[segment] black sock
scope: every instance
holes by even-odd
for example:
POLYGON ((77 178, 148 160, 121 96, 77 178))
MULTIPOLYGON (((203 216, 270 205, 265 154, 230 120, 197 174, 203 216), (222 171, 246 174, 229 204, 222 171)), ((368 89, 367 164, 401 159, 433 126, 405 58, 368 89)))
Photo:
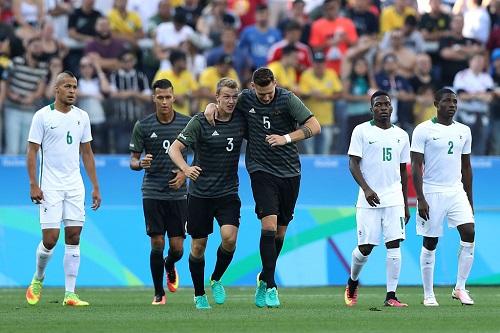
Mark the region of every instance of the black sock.
POLYGON ((182 258, 183 252, 184 251, 173 251, 171 248, 170 250, 169 248, 167 257, 165 259, 165 269, 168 273, 170 271, 174 268, 174 264, 182 258))
POLYGON ((265 230, 261 230, 260 247, 260 252, 262 264, 263 269, 261 275, 261 280, 265 281, 267 285, 267 288, 272 288, 277 286, 274 279, 276 263, 277 258, 276 249, 275 239, 276 231, 265 230))
POLYGON ((284 238, 278 237, 276 237, 275 240, 276 251, 277 257, 279 256, 283 246, 284 242, 284 238))
POLYGON ((217 253, 217 258, 215 267, 210 280, 219 281, 224 273, 227 269, 229 265, 232 260, 234 253, 235 249, 231 252, 230 252, 224 249, 221 244, 218 248, 217 253))
POLYGON ((351 297, 352 297, 354 296, 354 292, 357 286, 358 286, 358 282, 359 280, 354 281, 349 277, 348 281, 349 295, 351 297))
POLYGON ((155 295, 164 295, 165 293, 163 287, 163 275, 164 267, 163 254, 163 250, 157 249, 152 249, 150 253, 150 267, 154 286, 155 290, 155 295))
POLYGON ((390 292, 387 292, 386 296, 386 300, 392 299, 396 299, 396 296, 394 291, 390 292))
POLYGON ((189 267, 195 291, 195 296, 201 296, 205 294, 204 285, 204 273, 205 259, 203 255, 201 258, 195 258, 190 253, 189 260, 189 267))

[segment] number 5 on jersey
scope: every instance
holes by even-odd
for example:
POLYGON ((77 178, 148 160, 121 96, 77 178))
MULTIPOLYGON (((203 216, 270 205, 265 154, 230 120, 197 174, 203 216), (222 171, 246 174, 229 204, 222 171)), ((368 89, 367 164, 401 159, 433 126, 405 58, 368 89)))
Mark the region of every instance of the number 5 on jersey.
POLYGON ((269 116, 263 116, 263 124, 265 129, 270 129, 271 125, 269 120, 269 116))

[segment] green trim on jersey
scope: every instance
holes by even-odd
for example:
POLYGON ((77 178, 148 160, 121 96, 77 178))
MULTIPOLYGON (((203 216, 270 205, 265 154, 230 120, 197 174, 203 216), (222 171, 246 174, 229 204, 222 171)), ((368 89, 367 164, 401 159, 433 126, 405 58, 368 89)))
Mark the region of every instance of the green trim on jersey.
MULTIPOLYGON (((375 122, 373 119, 369 121, 370 125, 375 126, 376 126, 375 122)), ((393 124, 391 124, 391 128, 395 127, 395 125, 393 124)))
POLYGON ((55 110, 55 103, 51 103, 50 105, 49 103, 50 110, 53 111, 55 110))

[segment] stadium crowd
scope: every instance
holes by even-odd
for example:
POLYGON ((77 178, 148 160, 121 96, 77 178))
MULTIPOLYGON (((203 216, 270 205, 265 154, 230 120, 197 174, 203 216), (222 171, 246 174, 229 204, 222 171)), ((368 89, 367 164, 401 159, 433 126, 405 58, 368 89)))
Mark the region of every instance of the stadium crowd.
POLYGON ((434 116, 433 92, 444 86, 452 87, 459 95, 457 119, 471 128, 473 140, 472 153, 476 155, 500 155, 500 0, 386 0, 267 0, 97 0, 0 0, 0 153, 21 154, 25 152, 29 128, 34 112, 52 100, 55 75, 65 69, 74 72, 79 79, 78 106, 88 112, 92 127, 94 152, 99 153, 128 153, 131 133, 136 121, 153 112, 150 87, 156 79, 167 78, 174 84, 175 110, 186 115, 193 115, 215 100, 215 85, 223 76, 235 79, 244 87, 248 86, 253 70, 266 65, 274 72, 279 85, 294 92, 316 116, 322 127, 321 135, 304 142, 301 149, 308 154, 346 154, 352 131, 357 124, 371 119, 370 96, 377 88, 389 92, 394 108, 392 120, 410 134, 416 125, 434 116))

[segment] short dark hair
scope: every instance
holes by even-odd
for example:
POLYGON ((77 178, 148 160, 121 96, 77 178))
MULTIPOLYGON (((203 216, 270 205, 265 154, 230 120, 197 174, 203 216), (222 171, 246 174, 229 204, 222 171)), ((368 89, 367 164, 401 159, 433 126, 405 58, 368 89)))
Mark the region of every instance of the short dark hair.
POLYGON ((438 102, 442 99, 443 95, 448 94, 455 94, 456 96, 456 92, 451 89, 452 88, 445 87, 438 90, 434 93, 434 99, 437 103, 438 102))
POLYGON ((302 27, 298 21, 294 20, 290 20, 285 26, 285 32, 300 30, 302 29, 302 27))
POLYGON ((275 81, 275 78, 273 73, 269 68, 265 67, 261 67, 254 71, 254 72, 252 76, 252 82, 257 85, 261 87, 265 87, 269 85, 271 83, 275 81))
POLYGON ((381 96, 386 96, 390 98, 389 94, 385 91, 381 90, 377 90, 377 91, 373 93, 370 99, 371 106, 373 106, 375 98, 381 96))
POLYGON ((154 93, 157 88, 160 89, 165 89, 172 88, 172 90, 174 89, 172 84, 170 80, 166 79, 161 79, 154 82, 152 88, 154 93))
POLYGON ((282 48, 282 55, 285 56, 290 54, 294 52, 297 52, 298 50, 294 44, 292 43, 291 43, 282 48))
POLYGON ((418 22, 415 16, 414 15, 410 15, 406 17, 404 21, 404 25, 411 27, 416 27, 418 24, 418 22))
POLYGON ((186 60, 186 55, 183 51, 174 49, 175 50, 172 50, 169 56, 169 60, 172 65, 178 61, 181 60, 186 60))

